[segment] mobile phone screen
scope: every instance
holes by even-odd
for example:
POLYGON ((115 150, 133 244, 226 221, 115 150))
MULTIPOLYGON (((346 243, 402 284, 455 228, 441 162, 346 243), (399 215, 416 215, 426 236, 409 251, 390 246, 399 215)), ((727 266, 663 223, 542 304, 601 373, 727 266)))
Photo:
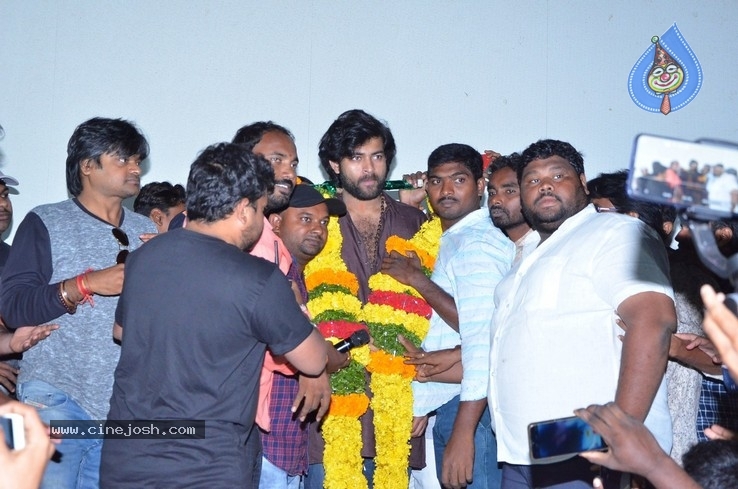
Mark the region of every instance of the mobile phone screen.
POLYGON ((6 445, 9 449, 14 449, 13 436, 13 431, 12 420, 8 418, 0 417, 0 425, 2 428, 6 445))
POLYGON ((636 138, 633 149, 630 171, 628 192, 633 198, 683 208, 691 208, 715 220, 738 217, 738 145, 712 141, 694 142, 640 133, 636 138))
POLYGON ((577 454, 584 451, 605 449, 606 445, 600 435, 596 434, 586 422, 577 417, 570 417, 529 424, 529 439, 532 459, 542 459, 559 456, 577 454))

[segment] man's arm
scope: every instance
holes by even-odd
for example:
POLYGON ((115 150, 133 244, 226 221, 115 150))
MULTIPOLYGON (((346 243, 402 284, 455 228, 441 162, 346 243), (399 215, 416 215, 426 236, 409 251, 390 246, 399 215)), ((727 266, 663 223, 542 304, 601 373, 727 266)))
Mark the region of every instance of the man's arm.
POLYGON ((626 299, 618 306, 617 313, 628 327, 627 333, 624 337, 619 378, 615 399, 615 403, 624 411, 638 420, 643 421, 647 415, 665 372, 671 337, 676 328, 676 313, 672 299, 664 294, 653 292, 642 292, 626 299))
POLYGON ((322 373, 326 367, 327 361, 327 356, 326 341, 317 329, 313 328, 309 336, 293 349, 283 355, 289 362, 301 372, 308 375, 316 376, 322 373))
POLYGON ((420 260, 415 253, 409 252, 407 257, 395 251, 391 251, 384 259, 380 270, 403 284, 413 287, 443 320, 458 333, 459 327, 458 315, 454 298, 433 282, 423 272, 420 260))
MULTIPOLYGON (((19 227, 7 262, 3 272, 3 284, 1 296, 3 307, 3 317, 11 330, 21 326, 46 323, 69 312, 65 307, 61 294, 63 290, 70 302, 75 305, 81 302, 84 298, 76 283, 76 277, 70 277, 62 281, 62 290, 59 283, 49 283, 53 274, 51 258, 51 246, 48 231, 39 216, 30 212, 19 227)), ((90 272, 85 275, 85 283, 92 293, 109 296, 118 295, 122 287, 124 270, 123 265, 115 265, 111 267, 90 272)))
POLYGON ((466 487, 472 481, 474 454, 475 450, 474 439, 476 428, 487 406, 487 398, 474 401, 460 401, 452 430, 452 434, 445 448, 442 465, 442 484, 454 489, 466 487))
POLYGON ((494 302, 494 291, 501 278, 511 269, 514 245, 500 232, 497 238, 490 236, 484 240, 465 241, 463 249, 459 249, 449 264, 449 272, 453 279, 453 295, 458 308, 462 369, 460 401, 451 435, 445 449, 442 464, 442 483, 455 488, 465 486, 472 478, 475 453, 474 437, 477 426, 487 406, 487 391, 489 379, 489 362, 492 321, 495 309, 494 302))

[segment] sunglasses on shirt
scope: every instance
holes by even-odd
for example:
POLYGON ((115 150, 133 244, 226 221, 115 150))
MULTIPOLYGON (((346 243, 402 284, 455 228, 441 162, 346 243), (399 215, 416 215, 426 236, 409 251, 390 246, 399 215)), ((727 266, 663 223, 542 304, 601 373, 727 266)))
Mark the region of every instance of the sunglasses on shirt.
POLYGON ((116 257, 116 264, 124 264, 130 252, 128 249, 130 243, 127 234, 121 229, 117 227, 112 229, 112 233, 118 243, 120 250, 116 257))

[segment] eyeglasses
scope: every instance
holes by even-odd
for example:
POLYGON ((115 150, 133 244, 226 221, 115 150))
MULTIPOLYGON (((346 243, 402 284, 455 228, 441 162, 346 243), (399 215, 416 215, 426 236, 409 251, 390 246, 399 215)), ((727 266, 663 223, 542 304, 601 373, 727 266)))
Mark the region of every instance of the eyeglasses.
POLYGON ((116 264, 124 264, 129 254, 128 246, 129 248, 129 239, 126 233, 120 228, 117 227, 112 229, 112 233, 115 238, 118 242, 119 248, 120 250, 116 258, 116 264))

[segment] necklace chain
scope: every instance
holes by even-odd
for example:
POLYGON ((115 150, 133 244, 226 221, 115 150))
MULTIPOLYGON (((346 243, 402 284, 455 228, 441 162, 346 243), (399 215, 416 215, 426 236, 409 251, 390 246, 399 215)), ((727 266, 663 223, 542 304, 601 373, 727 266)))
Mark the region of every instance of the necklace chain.
MULTIPOLYGON (((379 255, 379 244, 384 222, 385 204, 385 199, 384 194, 380 194, 380 212, 378 224, 374 239, 374 247, 372 256, 368 256, 368 262, 372 271, 374 271, 378 261, 379 255)), ((371 250, 367 250, 368 253, 371 250)))

